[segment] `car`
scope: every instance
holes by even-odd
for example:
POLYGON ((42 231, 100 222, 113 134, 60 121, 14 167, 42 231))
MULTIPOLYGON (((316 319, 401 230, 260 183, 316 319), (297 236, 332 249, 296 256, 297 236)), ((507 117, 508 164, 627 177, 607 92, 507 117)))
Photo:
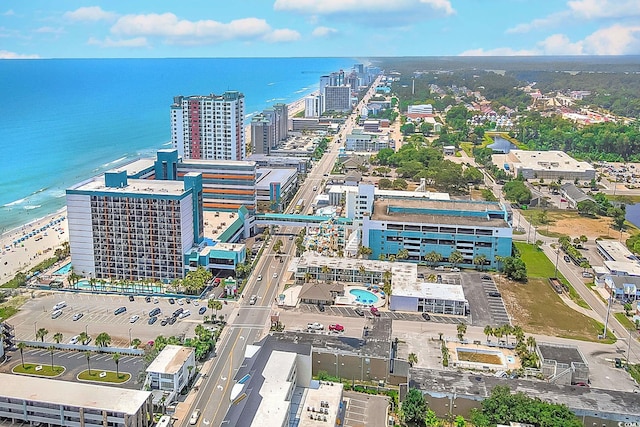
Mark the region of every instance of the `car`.
POLYGON ((151 303, 151 298, 150 296, 146 296, 145 298, 145 302, 149 303, 150 301, 151 303))
POLYGON ((421 315, 424 320, 426 321, 430 321, 431 319, 430 315, 428 313, 424 312, 421 315))
POLYGON ((312 323, 308 323, 307 325, 307 329, 314 330, 323 330, 325 326, 318 322, 314 322, 312 323))
POLYGON ((83 313, 76 313, 72 318, 73 321, 77 321, 81 318, 83 317, 83 313))
POLYGON ((249 300, 249 304, 251 305, 255 305, 257 301, 257 297, 256 295, 252 295, 249 300))
POLYGON ((53 309, 52 309, 53 311, 60 310, 68 305, 66 304, 65 300, 54 305, 53 309))
POLYGON ((175 304, 175 299, 173 298, 169 298, 168 300, 169 304, 173 304, 171 305, 175 304))
POLYGON ((329 327, 329 331, 344 332, 344 326, 343 326, 339 324, 330 324, 329 327))
POLYGON ((499 297, 497 298, 501 297, 501 296, 500 292, 494 291, 490 291, 489 293, 488 291, 488 296, 491 297, 499 297))
POLYGON ((73 345, 77 344, 79 341, 79 335, 75 335, 77 336, 74 336, 69 340, 68 344, 73 345))
POLYGON ((134 315, 130 317, 129 322, 131 323, 135 323, 138 319, 139 321, 140 316, 138 315, 134 315))
POLYGON ((454 268, 451 268, 451 272, 460 272, 460 268, 456 267, 452 267, 454 268))
POLYGON ((365 314, 363 310, 359 308, 356 308, 354 311, 357 315, 363 317, 365 314))
POLYGON ((259 281, 263 280, 262 279, 262 275, 258 275, 256 280, 259 281))
POLYGON ((195 409, 191 415, 189 420, 189 424, 191 425, 195 425, 196 424, 198 420, 200 415, 200 411, 199 409, 195 409))
POLYGON ((485 275, 487 274, 481 276, 482 281, 483 280, 492 280, 492 277, 489 275, 485 275))
POLYGON ((370 310, 371 314, 377 317, 381 317, 380 316, 379 310, 375 307, 371 307, 370 310))
POLYGON ((201 315, 205 313, 207 309, 208 308, 203 306, 199 308, 198 313, 201 315))
POLYGON ((129 295, 128 298, 130 302, 133 302, 135 299, 133 295, 129 295))
POLYGON ((120 307, 115 310, 114 311, 114 315, 118 315, 127 311, 126 307, 125 306, 121 306, 123 307, 120 307))
POLYGON ((277 273, 273 273, 272 277, 274 278, 274 279, 278 277, 278 274, 277 273))
POLYGON ((157 308, 155 308, 149 312, 149 317, 153 317, 156 316, 161 313, 161 309, 156 307, 157 308))
POLYGON ((185 318, 189 316, 190 316, 190 310, 185 310, 181 313, 180 313, 178 317, 181 319, 185 318))
POLYGON ((170 319, 166 318, 161 321, 161 326, 166 326, 168 324, 169 320, 170 319))
POLYGON ((149 318, 148 323, 149 325, 153 325, 157 320, 158 319, 157 316, 154 316, 149 318))
POLYGON ((177 317, 185 310, 181 307, 177 309, 172 313, 172 317, 176 318, 177 317))
POLYGON ((570 262, 571 260, 569 256, 568 255, 564 255, 563 258, 565 262, 570 262))

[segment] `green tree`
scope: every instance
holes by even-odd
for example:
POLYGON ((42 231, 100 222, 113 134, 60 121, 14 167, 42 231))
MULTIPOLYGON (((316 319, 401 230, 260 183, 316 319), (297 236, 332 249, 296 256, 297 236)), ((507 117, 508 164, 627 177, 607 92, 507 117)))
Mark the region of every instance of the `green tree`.
POLYGON ((427 413, 427 405, 421 392, 417 389, 411 388, 407 394, 404 401, 401 406, 403 416, 406 423, 412 423, 418 425, 424 425, 425 417, 427 413))
POLYGON ((22 367, 24 368, 24 358, 23 354, 25 347, 26 349, 26 344, 22 341, 17 344, 17 347, 20 352, 21 359, 22 363, 22 367))
POLYGON ((44 342, 45 337, 47 336, 49 332, 47 329, 43 328, 39 328, 36 332, 36 340, 39 339, 42 341, 40 342, 44 342))
POLYGON ((96 337, 95 342, 96 346, 101 347, 105 347, 109 346, 111 342, 111 338, 110 335, 105 332, 102 332, 96 337))

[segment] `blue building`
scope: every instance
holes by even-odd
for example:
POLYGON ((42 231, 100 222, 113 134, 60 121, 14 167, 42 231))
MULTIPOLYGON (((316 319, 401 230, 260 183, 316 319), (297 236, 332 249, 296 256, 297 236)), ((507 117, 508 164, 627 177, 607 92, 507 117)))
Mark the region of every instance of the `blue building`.
POLYGON ((372 259, 394 255, 405 248, 408 252, 408 261, 419 262, 427 262, 425 256, 434 251, 442 256, 441 264, 450 264, 449 257, 453 252, 458 251, 463 255, 463 261, 460 266, 474 267, 484 256, 483 267, 496 268, 496 257, 506 257, 511 255, 512 237, 512 230, 507 209, 500 203, 492 202, 416 199, 378 199, 373 202, 372 214, 364 216, 362 224, 362 245, 372 249, 372 259))

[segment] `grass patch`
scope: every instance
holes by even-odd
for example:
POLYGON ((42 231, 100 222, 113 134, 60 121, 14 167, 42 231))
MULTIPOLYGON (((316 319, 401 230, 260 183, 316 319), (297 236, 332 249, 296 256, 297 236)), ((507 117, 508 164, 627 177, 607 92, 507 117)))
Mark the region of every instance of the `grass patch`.
MULTIPOLYGON (((527 267, 528 278, 540 278, 545 280, 555 275, 555 266, 548 258, 545 253, 534 245, 528 244, 521 242, 513 242, 520 252, 521 256, 527 267)), ((590 307, 580 296, 566 278, 565 279, 559 271, 557 276, 563 284, 569 289, 568 295, 575 303, 584 308, 590 309, 590 307)))
POLYGON ((100 370, 92 369, 90 373, 89 370, 85 370, 78 374, 78 379, 87 381, 91 381, 113 383, 123 383, 127 381, 131 378, 131 374, 124 372, 120 372, 118 376, 115 371, 104 371, 100 370), (102 376, 100 375, 104 372, 106 375, 102 376))
POLYGON ((52 365, 44 365, 29 363, 25 363, 24 365, 20 364, 16 365, 12 370, 13 373, 22 374, 33 375, 47 377, 54 377, 62 374, 66 369, 62 366, 56 365, 50 366, 52 365), (36 370, 40 365, 40 369, 36 370))
POLYGON ((626 316, 624 312, 620 312, 618 313, 614 313, 614 317, 618 320, 625 329, 630 329, 635 330, 636 326, 634 322, 626 316))

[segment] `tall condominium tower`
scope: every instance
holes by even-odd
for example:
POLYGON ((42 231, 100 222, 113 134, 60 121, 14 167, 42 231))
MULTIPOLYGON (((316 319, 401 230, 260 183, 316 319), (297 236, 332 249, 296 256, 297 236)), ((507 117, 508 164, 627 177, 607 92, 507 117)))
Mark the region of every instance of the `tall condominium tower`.
POLYGON ((171 134, 173 147, 177 149, 181 158, 188 159, 235 160, 243 160, 246 154, 245 139, 243 126, 244 112, 244 95, 236 91, 228 91, 220 95, 214 95, 176 96, 171 107, 171 134))

